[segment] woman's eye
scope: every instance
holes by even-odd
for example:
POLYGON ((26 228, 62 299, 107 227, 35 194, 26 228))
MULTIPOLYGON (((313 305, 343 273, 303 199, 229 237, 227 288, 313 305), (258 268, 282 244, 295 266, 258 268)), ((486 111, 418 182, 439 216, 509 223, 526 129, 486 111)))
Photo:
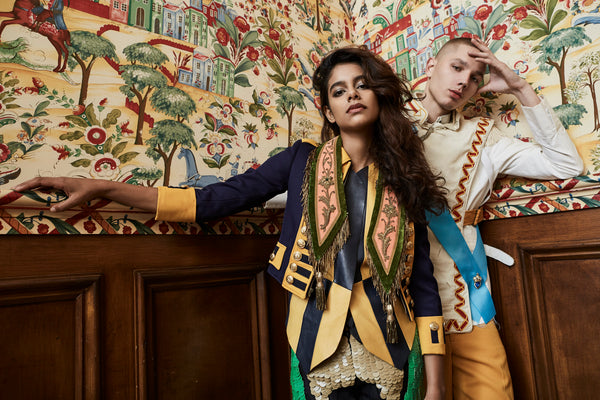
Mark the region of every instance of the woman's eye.
POLYGON ((338 97, 342 95, 343 94, 343 90, 339 89, 340 90, 335 90, 333 93, 333 97, 338 97))

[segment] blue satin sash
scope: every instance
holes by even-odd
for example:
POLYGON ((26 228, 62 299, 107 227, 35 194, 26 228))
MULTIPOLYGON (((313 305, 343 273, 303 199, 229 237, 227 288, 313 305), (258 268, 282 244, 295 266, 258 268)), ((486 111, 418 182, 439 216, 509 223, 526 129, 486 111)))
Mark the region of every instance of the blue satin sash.
POLYGON ((432 213, 427 213, 427 217, 429 222, 429 227, 455 263, 459 271, 467 283, 471 308, 472 318, 473 322, 480 322, 482 318, 486 324, 495 316, 496 312, 491 295, 485 283, 487 279, 487 261, 483 244, 479 229, 476 225, 477 239, 475 250, 471 252, 462 234, 448 210, 445 210, 439 217, 432 213))

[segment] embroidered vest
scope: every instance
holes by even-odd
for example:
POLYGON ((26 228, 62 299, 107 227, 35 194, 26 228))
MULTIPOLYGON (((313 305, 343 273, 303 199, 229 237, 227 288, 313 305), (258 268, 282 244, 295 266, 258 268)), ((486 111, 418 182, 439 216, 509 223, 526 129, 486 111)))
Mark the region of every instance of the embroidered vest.
MULTIPOLYGON (((440 173, 446 180, 446 187, 450 189, 447 196, 450 212, 462 232, 463 228, 464 214, 466 210, 466 203, 469 196, 473 177, 479 167, 481 152, 488 138, 493 124, 492 120, 484 118, 465 119, 455 111, 452 115, 453 120, 448 124, 426 124, 427 113, 419 101, 411 101, 408 106, 411 116, 416 122, 417 133, 423 140, 426 157, 434 173, 440 173), (454 123, 455 130, 446 126, 454 123)), ((470 305, 466 283, 456 267, 453 260, 444 249, 433 233, 429 230, 429 239, 431 247, 430 256, 435 268, 434 274, 438 282, 444 317, 446 332, 457 332, 470 331, 472 327, 470 305)))

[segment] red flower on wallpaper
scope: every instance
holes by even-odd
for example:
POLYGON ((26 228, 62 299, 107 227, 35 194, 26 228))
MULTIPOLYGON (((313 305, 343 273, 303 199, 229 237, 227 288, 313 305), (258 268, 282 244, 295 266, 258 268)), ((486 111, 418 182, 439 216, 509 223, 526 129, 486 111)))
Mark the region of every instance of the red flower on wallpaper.
POLYGON ((485 4, 478 7, 473 17, 476 21, 477 20, 483 21, 487 19, 493 10, 491 6, 485 4))
POLYGON ((46 224, 40 224, 37 226, 37 230, 39 234, 48 234, 49 230, 49 226, 46 224))
POLYGON ((550 207, 545 203, 541 203, 539 206, 539 209, 543 212, 545 213, 549 211, 550 207))
POLYGON ((117 162, 114 158, 110 157, 99 157, 94 164, 94 171, 98 172, 99 173, 109 173, 106 171, 113 171, 118 168, 117 162))
POLYGON ((107 98, 104 98, 100 101, 99 106, 104 106, 106 105, 108 100, 107 98))
POLYGON ((264 48, 266 56, 270 59, 273 59, 274 57, 274 50, 269 46, 265 46, 264 48))
POLYGON ((103 144, 107 138, 107 134, 103 127, 97 126, 92 126, 87 128, 85 134, 86 140, 90 143, 94 145, 98 145, 103 144))
POLYGON ((5 161, 9 158, 10 154, 10 150, 6 144, 2 143, 0 143, 0 162, 4 162, 5 161))
POLYGON ((58 160, 62 160, 68 158, 69 154, 70 156, 70 151, 66 149, 64 145, 58 146, 54 146, 53 144, 52 149, 59 153, 59 155, 58 160))
POLYGON ((122 134, 126 135, 134 133, 133 130, 129 129, 128 126, 130 122, 131 121, 127 121, 123 123, 119 126, 119 127, 122 134))
POLYGON ((259 54, 258 50, 251 46, 249 46, 247 50, 247 58, 254 62, 258 60, 259 54))
POLYGON ((159 231, 163 234, 164 234, 168 233, 169 229, 169 225, 165 222, 161 222, 159 225, 159 231))
POLYGON ((33 76, 32 81, 33 83, 36 88, 41 88, 45 86, 44 82, 38 78, 34 77, 33 76))
POLYGON ((315 65, 316 66, 318 66, 320 62, 321 58, 317 52, 312 50, 309 56, 311 60, 315 65))
POLYGON ((91 220, 87 220, 89 221, 84 222, 84 228, 87 232, 91 234, 92 233, 95 231, 96 231, 96 224, 91 220))
POLYGON ((124 226, 126 227, 123 227, 122 233, 125 234, 131 234, 132 232, 132 228, 128 226, 124 226))
POLYGON ((510 49, 510 43, 508 42, 504 42, 503 47, 502 47, 505 51, 510 49))
POLYGON ((73 107, 73 114, 76 115, 82 115, 85 110, 85 106, 81 105, 77 105, 73 107))
POLYGON ((280 34, 278 30, 271 28, 269 31, 269 36, 272 40, 277 41, 279 40, 280 36, 280 34))
POLYGON ((247 32, 250 30, 250 26, 246 20, 242 17, 239 16, 235 18, 233 22, 234 24, 242 34, 247 32))
POLYGON ((225 28, 219 28, 216 33, 216 37, 218 41, 222 46, 226 46, 229 42, 230 41, 230 37, 225 28))
POLYGON ((493 28, 492 29, 493 35, 492 33, 492 38, 493 40, 497 40, 501 39, 505 36, 507 31, 507 27, 506 24, 500 24, 502 25, 497 25, 493 28))
POLYGON ((291 46, 290 47, 286 47, 284 50, 284 55, 286 59, 289 59, 293 57, 293 50, 291 46))
POLYGON ((260 73, 259 69, 256 65, 253 69, 253 72, 257 77, 260 73))
POLYGON ((514 18, 517 20, 522 20, 527 17, 528 14, 527 9, 525 6, 521 6, 521 7, 516 8, 513 13, 514 18))

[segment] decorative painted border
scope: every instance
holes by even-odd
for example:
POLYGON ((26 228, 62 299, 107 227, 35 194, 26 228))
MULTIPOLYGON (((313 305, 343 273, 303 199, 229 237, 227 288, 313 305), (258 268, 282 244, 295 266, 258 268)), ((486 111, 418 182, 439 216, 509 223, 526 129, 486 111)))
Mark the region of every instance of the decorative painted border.
MULTIPOLYGON (((64 194, 50 191, 37 191, 22 193, 6 190, 0 190, 0 235, 19 234, 119 234, 127 235, 146 234, 223 235, 280 235, 284 208, 265 208, 259 207, 217 220, 201 223, 180 223, 160 221, 155 220, 152 214, 142 210, 131 208, 106 200, 96 200, 84 206, 58 213, 50 213, 49 208, 51 203, 59 201, 64 198, 64 194)), ((509 179, 494 190, 490 199, 484 206, 484 220, 492 220, 600 207, 600 174, 593 174, 569 179, 539 182, 509 179)))
POLYGON ((92 201, 86 205, 62 212, 54 213, 49 211, 50 204, 64 198, 64 194, 45 191, 36 191, 21 193, 0 189, 0 234, 121 234, 125 235, 148 234, 219 235, 278 235, 281 231, 284 208, 256 208, 236 214, 232 216, 202 223, 182 223, 159 221, 155 220, 153 214, 142 210, 131 208, 103 199, 92 201))
POLYGON ((490 220, 559 212, 600 207, 600 174, 591 174, 564 180, 557 180, 542 182, 537 182, 512 179, 493 191, 491 198, 484 206, 484 220, 490 220))

